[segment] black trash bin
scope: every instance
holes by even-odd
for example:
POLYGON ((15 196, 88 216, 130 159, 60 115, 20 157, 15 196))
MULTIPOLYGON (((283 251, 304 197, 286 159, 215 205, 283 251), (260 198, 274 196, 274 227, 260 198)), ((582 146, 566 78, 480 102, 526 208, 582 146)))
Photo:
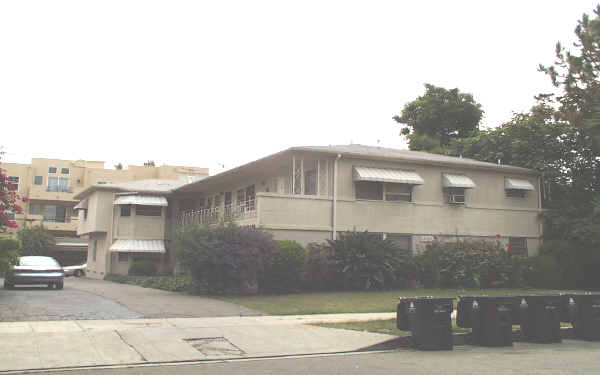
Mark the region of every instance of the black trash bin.
MULTIPOLYGON (((472 328, 472 317, 473 301, 478 298, 483 297, 489 297, 487 296, 459 296, 459 300, 457 303, 457 312, 456 323, 458 327, 465 328, 472 328)), ((520 320, 518 305, 519 304, 517 299, 515 299, 511 312, 512 325, 519 324, 520 320)))
POLYGON ((500 346, 513 346, 512 334, 513 312, 515 308, 515 297, 471 296, 461 296, 461 300, 464 300, 463 307, 468 314, 470 319, 470 323, 468 323, 472 329, 472 343, 476 345, 495 347, 500 346))
POLYGON ((600 341, 600 294, 590 294, 573 294, 563 295, 563 313, 565 310, 569 320, 573 326, 575 338, 593 341, 600 341))
POLYGON ((562 299, 560 295, 524 295, 518 297, 519 303, 521 338, 524 341, 540 343, 560 343, 562 340, 560 331, 561 313, 561 305, 562 299))
POLYGON ((451 321, 451 314, 453 311, 453 298, 414 297, 412 298, 400 298, 397 308, 397 327, 401 330, 411 330, 413 341, 416 348, 422 350, 453 350, 453 341, 451 321))

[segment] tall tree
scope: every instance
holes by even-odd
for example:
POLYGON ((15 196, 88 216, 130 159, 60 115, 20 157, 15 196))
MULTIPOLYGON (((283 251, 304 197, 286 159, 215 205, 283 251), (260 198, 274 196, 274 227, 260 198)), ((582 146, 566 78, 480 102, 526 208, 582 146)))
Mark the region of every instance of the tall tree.
POLYGON ((26 256, 49 256, 50 252, 54 249, 56 242, 54 235, 48 230, 40 225, 21 229, 17 234, 17 235, 23 246, 21 253, 26 256))
MULTIPOLYGON (((4 169, 3 170, 0 165, 0 232, 4 232, 8 228, 16 228, 17 226, 16 222, 14 219, 14 215, 21 213, 22 209, 18 202, 19 199, 25 201, 26 199, 20 197, 15 189, 16 187, 8 178, 4 169)), ((0 150, 0 163, 4 152, 0 150)))
POLYGON ((471 94, 461 93, 457 87, 449 90, 429 84, 425 84, 425 94, 406 104, 402 110, 401 115, 392 117, 396 122, 406 125, 402 128, 401 133, 409 138, 409 148, 413 150, 440 151, 435 149, 448 145, 452 139, 469 137, 478 131, 483 112, 480 104, 476 102, 471 94))
POLYGON ((559 41, 556 46, 556 62, 550 66, 540 65, 539 69, 549 75, 554 86, 562 91, 556 98, 560 106, 560 112, 561 118, 570 122, 574 125, 583 129, 593 139, 595 149, 600 150, 600 4, 594 11, 596 17, 592 19, 585 13, 575 29, 577 40, 573 45, 577 52, 567 51, 559 41))

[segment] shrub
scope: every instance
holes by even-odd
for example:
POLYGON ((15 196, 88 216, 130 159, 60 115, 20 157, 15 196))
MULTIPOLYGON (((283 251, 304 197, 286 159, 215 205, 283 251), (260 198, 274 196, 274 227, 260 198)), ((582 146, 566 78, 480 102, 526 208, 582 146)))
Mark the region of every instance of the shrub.
POLYGON ((527 267, 524 274, 524 278, 528 285, 537 288, 558 289, 562 287, 562 282, 561 267, 556 258, 551 254, 542 254, 526 260, 527 267))
POLYGON ((201 284, 206 285, 208 292, 215 294, 256 294, 259 289, 259 285, 264 279, 265 266, 269 263, 276 246, 271 235, 263 231, 248 227, 241 227, 231 223, 211 227, 194 224, 187 226, 178 235, 175 242, 178 260, 182 266, 190 272, 192 278, 201 284))
POLYGON ((301 289, 305 270, 306 260, 306 251, 301 245, 294 241, 284 240, 286 241, 278 241, 275 250, 272 255, 271 261, 265 271, 265 279, 263 285, 263 289, 268 292, 283 293, 297 291, 301 289))
POLYGON ((134 276, 155 276, 157 273, 157 267, 154 261, 148 260, 140 260, 132 263, 128 271, 128 274, 134 276))
POLYGON ((315 291, 328 291, 341 289, 343 285, 340 281, 335 263, 332 258, 332 248, 323 244, 311 243, 307 245, 306 268, 304 284, 304 289, 315 291))
POLYGON ((458 240, 454 242, 434 242, 428 246, 425 252, 415 258, 418 268, 420 281, 428 288, 451 287, 474 288, 505 287, 521 287, 521 269, 522 259, 517 256, 512 256, 499 241, 483 241, 458 240))
POLYGON ((405 287, 407 280, 413 276, 414 268, 410 252, 399 248, 391 241, 382 239, 379 235, 366 232, 349 231, 341 233, 338 240, 328 240, 328 245, 331 249, 331 257, 337 269, 337 274, 341 279, 343 287, 350 290, 367 290, 400 287, 405 287))
POLYGON ((16 261, 19 255, 19 251, 21 248, 21 244, 19 240, 6 236, 0 236, 0 276, 3 276, 6 271, 8 267, 12 262, 16 261))
POLYGON ((194 292, 198 292, 198 287, 188 275, 180 276, 129 276, 110 274, 105 276, 105 280, 119 283, 135 285, 143 287, 171 291, 182 292, 184 291, 193 293, 194 292))

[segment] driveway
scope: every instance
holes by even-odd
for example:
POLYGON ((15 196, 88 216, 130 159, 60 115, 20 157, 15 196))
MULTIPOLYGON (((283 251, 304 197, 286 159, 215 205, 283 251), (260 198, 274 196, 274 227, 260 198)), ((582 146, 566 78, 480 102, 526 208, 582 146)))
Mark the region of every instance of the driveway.
POLYGON ((94 279, 69 277, 65 279, 64 289, 60 290, 32 287, 18 287, 12 290, 0 289, 0 321, 82 320, 130 319, 143 318, 173 318, 263 315, 261 313, 230 303, 214 299, 152 289, 94 279))

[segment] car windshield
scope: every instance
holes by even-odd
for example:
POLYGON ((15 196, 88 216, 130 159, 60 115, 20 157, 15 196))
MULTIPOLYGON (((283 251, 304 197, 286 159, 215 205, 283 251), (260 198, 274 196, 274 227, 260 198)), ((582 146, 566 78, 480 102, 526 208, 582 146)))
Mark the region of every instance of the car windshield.
POLYGON ((19 265, 22 266, 41 266, 56 267, 60 267, 60 265, 55 259, 48 257, 21 257, 19 260, 19 265))

